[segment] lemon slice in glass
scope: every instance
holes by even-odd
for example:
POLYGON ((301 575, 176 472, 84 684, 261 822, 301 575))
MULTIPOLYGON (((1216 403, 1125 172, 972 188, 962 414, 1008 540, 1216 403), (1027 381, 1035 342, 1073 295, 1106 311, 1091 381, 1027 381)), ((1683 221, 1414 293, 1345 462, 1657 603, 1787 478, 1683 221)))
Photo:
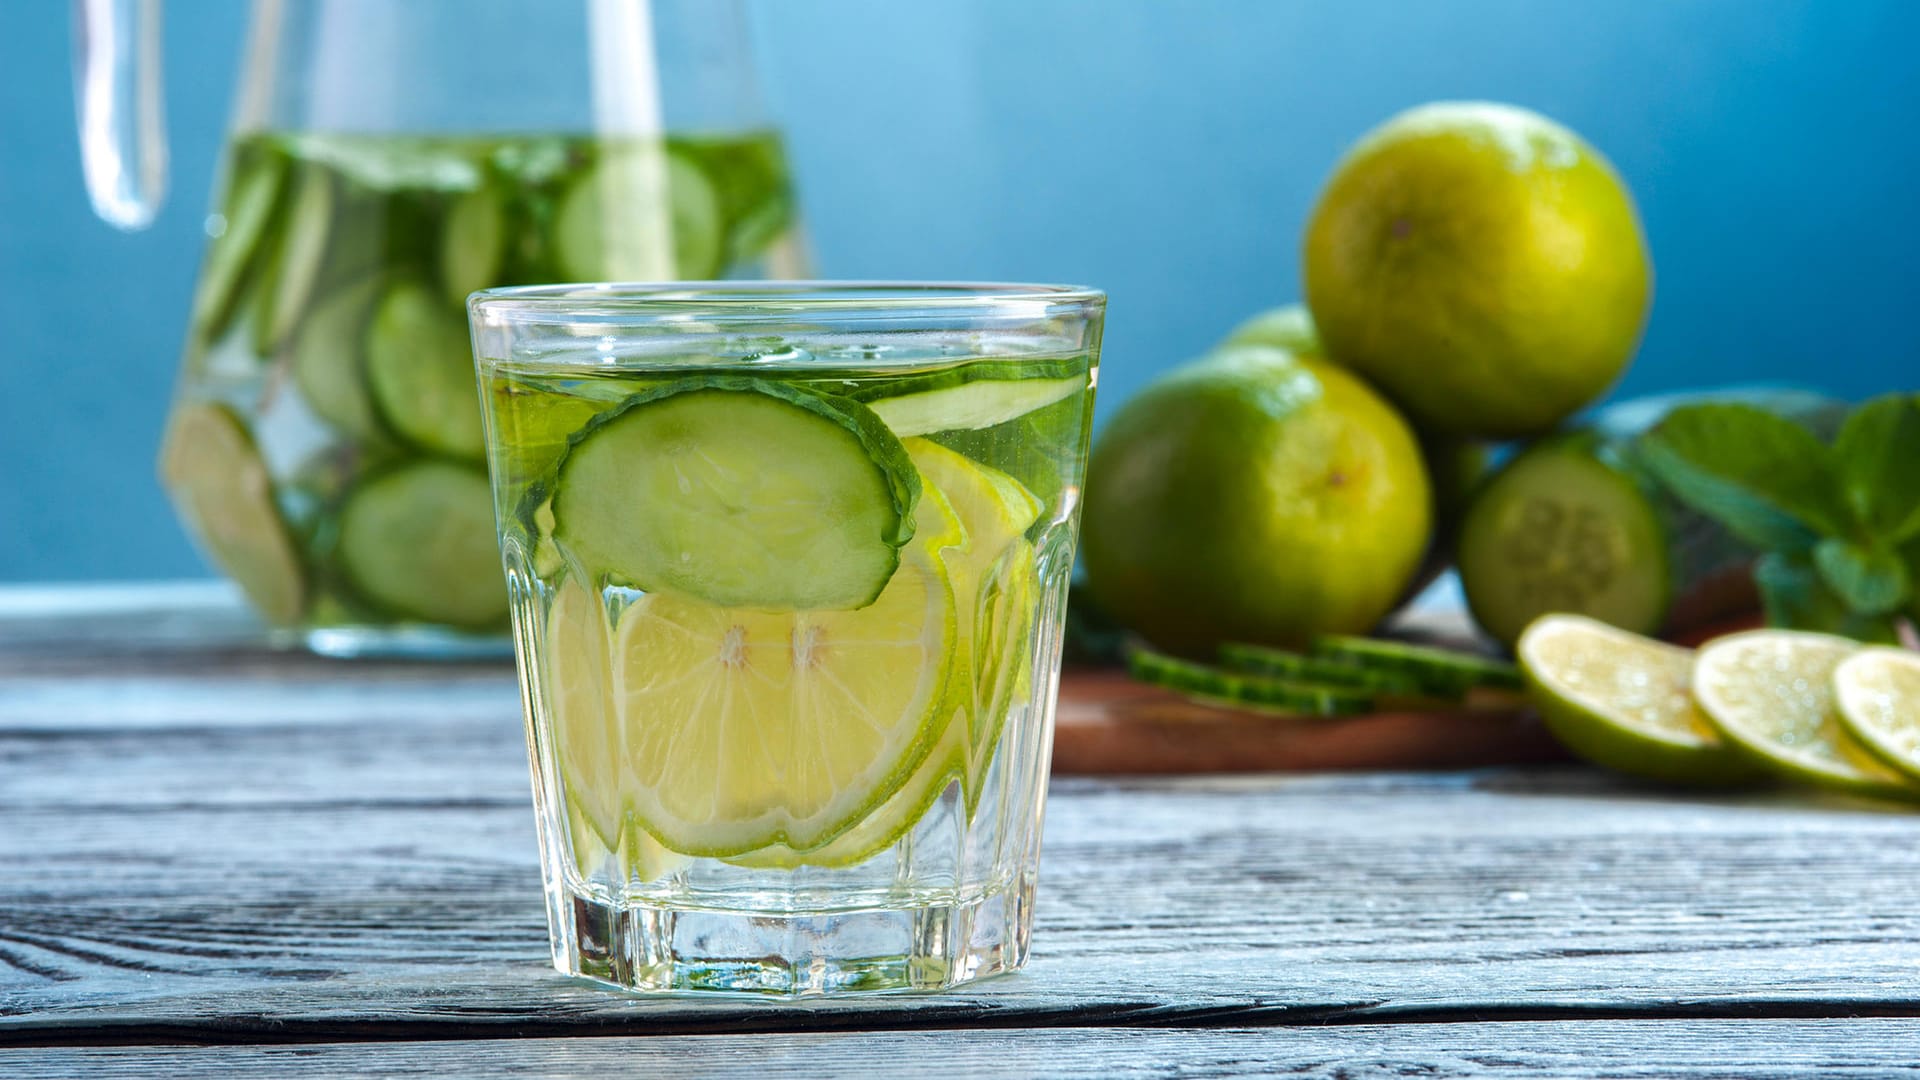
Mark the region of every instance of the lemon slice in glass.
POLYGON ((1693 685, 1696 699, 1719 731, 1733 743, 1756 755, 1781 775, 1831 789, 1890 798, 1920 799, 1920 788, 1908 785, 1849 734, 1840 721, 1833 686, 1835 669, 1862 648, 1857 642, 1831 635, 1785 630, 1761 630, 1730 635, 1707 643, 1697 654, 1693 685))
POLYGON ((1920 783, 1920 653, 1889 648, 1871 648, 1860 651, 1842 662, 1834 671, 1833 684, 1840 715, 1847 730, 1888 765, 1920 783))
POLYGON ((923 493, 916 512, 917 530, 885 587, 869 605, 851 610, 771 611, 721 606, 672 591, 650 592, 621 614, 614 637, 614 703, 623 740, 624 789, 634 820, 667 848, 683 854, 728 858, 777 844, 802 851, 824 845, 887 801, 926 759, 944 729, 957 632, 953 591, 937 551, 960 542, 960 529, 938 493, 923 493))

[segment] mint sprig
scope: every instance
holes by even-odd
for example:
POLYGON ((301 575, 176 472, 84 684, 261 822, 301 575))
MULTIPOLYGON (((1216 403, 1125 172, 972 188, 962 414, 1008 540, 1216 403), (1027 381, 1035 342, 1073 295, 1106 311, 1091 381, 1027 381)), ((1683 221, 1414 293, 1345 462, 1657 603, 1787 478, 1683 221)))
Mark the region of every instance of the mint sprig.
POLYGON ((1821 630, 1873 641, 1894 641, 1898 617, 1920 611, 1920 406, 1920 394, 1892 394, 1864 403, 1849 415, 1830 446, 1796 421, 1746 404, 1712 403, 1678 407, 1639 440, 1633 454, 1644 470, 1677 499, 1718 522, 1762 553, 1753 570, 1770 624, 1821 630))

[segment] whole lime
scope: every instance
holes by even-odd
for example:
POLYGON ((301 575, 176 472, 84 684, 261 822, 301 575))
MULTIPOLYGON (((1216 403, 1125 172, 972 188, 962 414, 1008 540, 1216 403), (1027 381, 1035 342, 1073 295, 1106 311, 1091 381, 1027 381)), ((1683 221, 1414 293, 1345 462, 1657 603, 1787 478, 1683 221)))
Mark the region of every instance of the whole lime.
MULTIPOLYGON (((1436 524, 1443 535, 1465 511, 1469 499, 1489 470, 1490 456, 1486 444, 1467 437, 1418 431, 1420 445, 1433 491, 1436 524)), ((1242 321, 1223 341, 1221 345, 1264 345, 1284 349, 1297 355, 1325 359, 1327 355, 1307 306, 1296 303, 1267 310, 1242 321)), ((1442 536, 1443 541, 1450 544, 1450 537, 1442 536)))
POLYGON ((1429 481, 1414 435, 1402 417, 1364 382, 1338 365, 1263 346, 1225 348, 1166 374, 1122 407, 1099 437, 1089 463, 1082 545, 1089 590, 1101 609, 1168 652, 1205 656, 1225 640, 1299 646, 1315 633, 1364 633, 1390 610, 1422 557, 1431 526, 1429 481))
POLYGON ((1650 304, 1652 269, 1634 203, 1609 161, 1572 131, 1534 112, 1501 104, 1444 102, 1408 110, 1366 135, 1336 167, 1311 215, 1303 251, 1307 299, 1330 356, 1364 374, 1399 404, 1422 431, 1499 438, 1540 434, 1602 393, 1623 370, 1637 346, 1650 304))

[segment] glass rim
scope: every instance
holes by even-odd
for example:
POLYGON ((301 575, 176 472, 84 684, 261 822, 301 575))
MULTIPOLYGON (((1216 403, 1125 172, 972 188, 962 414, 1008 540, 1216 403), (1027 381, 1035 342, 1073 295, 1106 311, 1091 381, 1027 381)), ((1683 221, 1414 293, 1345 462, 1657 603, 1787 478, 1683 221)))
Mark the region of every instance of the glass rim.
POLYGON ((1095 313, 1105 307, 1105 291, 1079 285, 945 281, 849 280, 737 281, 637 282, 533 285, 488 289, 470 295, 467 310, 477 323, 525 325, 562 324, 588 319, 615 321, 623 325, 668 324, 693 320, 718 323, 746 323, 813 312, 838 322, 899 318, 904 315, 1004 316, 1030 319, 1095 313))

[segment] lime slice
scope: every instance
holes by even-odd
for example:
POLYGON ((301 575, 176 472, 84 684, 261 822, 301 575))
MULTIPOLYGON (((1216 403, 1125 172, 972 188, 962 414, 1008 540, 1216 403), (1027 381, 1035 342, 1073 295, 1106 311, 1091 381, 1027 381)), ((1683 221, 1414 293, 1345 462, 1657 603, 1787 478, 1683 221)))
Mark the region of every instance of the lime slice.
POLYGON ((948 575, 957 604, 954 675, 941 716, 939 741, 921 766, 893 797, 822 849, 801 853, 778 849, 755 853, 735 861, 755 866, 852 866, 887 848, 911 829, 954 780, 960 779, 972 807, 1007 713, 1026 671, 1024 643, 1032 616, 1034 564, 1032 547, 1022 536, 1042 510, 1038 500, 1005 474, 920 438, 903 443, 922 478, 923 500, 941 500, 956 516, 960 529, 955 543, 939 547, 939 558, 948 575))
POLYGON ((1828 788, 1878 796, 1911 799, 1920 798, 1920 788, 1911 787, 1848 734, 1838 716, 1833 688, 1834 670, 1861 648, 1855 641, 1830 635, 1785 630, 1763 630, 1734 634, 1711 641, 1698 651, 1694 676, 1694 696, 1724 737, 1760 758, 1782 775, 1828 788))
POLYGON ((239 585, 258 612, 271 624, 288 625, 299 619, 308 595, 305 569, 278 508, 268 468, 237 413, 222 404, 196 403, 181 406, 173 415, 161 455, 161 473, 181 515, 203 545, 212 561, 239 585))
POLYGON ((1844 660, 1834 672, 1833 683, 1840 715, 1848 731, 1889 766, 1920 781, 1920 653, 1888 648, 1869 648, 1844 660))
POLYGON ((615 705, 623 730, 627 796, 637 823, 667 847, 682 854, 729 857, 777 844, 799 851, 821 847, 887 801, 926 759, 946 724, 957 631, 952 588, 936 551, 961 542, 960 529, 938 494, 920 499, 917 536, 900 554, 899 566, 873 603, 856 610, 779 611, 719 606, 669 590, 647 594, 622 613, 615 633, 615 705))
POLYGON ((1368 692, 1352 688, 1251 674, 1229 672, 1138 648, 1128 655, 1129 670, 1137 680, 1176 690, 1205 702, 1231 708, 1254 706, 1263 711, 1300 716, 1336 716, 1363 713, 1374 707, 1375 698, 1368 692))
POLYGON ((1519 639, 1518 652, 1535 704, 1555 737, 1571 750, 1595 764, 1660 781, 1693 784, 1730 784, 1754 781, 1765 774, 1746 757, 1728 746, 1697 706, 1692 694, 1694 652, 1631 633, 1580 615, 1548 615, 1534 621, 1519 639))
POLYGON ((1324 634, 1313 639, 1310 652, 1314 656, 1338 660, 1374 670, 1402 675, 1412 679, 1426 692, 1438 695, 1455 695, 1475 686, 1518 690, 1525 687, 1520 670, 1512 664, 1460 651, 1411 644, 1392 640, 1324 634))
POLYGON ((724 608, 783 610, 857 609, 875 601, 895 572, 900 546, 912 536, 919 477, 898 440, 863 405, 765 379, 711 376, 678 381, 632 396, 577 436, 559 467, 553 502, 556 542, 592 574, 649 591, 668 590, 724 608))

